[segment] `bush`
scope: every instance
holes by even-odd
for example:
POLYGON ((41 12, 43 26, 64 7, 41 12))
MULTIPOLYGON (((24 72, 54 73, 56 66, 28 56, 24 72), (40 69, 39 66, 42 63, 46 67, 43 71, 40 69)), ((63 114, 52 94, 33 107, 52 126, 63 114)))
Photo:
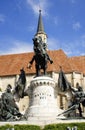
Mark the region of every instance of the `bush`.
POLYGON ((62 123, 60 124, 54 124, 46 125, 43 130, 66 130, 67 127, 71 127, 72 130, 72 127, 77 126, 78 130, 85 130, 85 123, 63 123, 65 124, 62 123))
POLYGON ((15 130, 41 130, 40 126, 32 125, 16 125, 14 126, 15 130))
POLYGON ((8 124, 4 126, 0 126, 0 130, 5 130, 9 128, 13 128, 13 126, 8 124))
POLYGON ((0 130, 5 130, 9 128, 11 128, 9 129, 11 130, 12 127, 13 128, 15 129, 13 130, 41 130, 40 126, 30 125, 13 125, 15 126, 10 125, 6 125, 4 126, 0 126, 0 130))
MULTIPOLYGON (((68 126, 71 127, 71 130, 72 130, 72 128, 72 127, 77 126, 78 130, 85 130, 85 123, 65 123, 67 124, 63 123, 59 123, 61 124, 53 124, 47 125, 42 129, 41 128, 40 126, 32 125, 13 125, 15 126, 10 125, 0 126, 0 130, 5 130, 9 128, 12 128, 14 127, 14 130, 62 130, 66 130, 66 129, 68 126)), ((12 129, 10 129, 10 130, 11 130, 12 129)))

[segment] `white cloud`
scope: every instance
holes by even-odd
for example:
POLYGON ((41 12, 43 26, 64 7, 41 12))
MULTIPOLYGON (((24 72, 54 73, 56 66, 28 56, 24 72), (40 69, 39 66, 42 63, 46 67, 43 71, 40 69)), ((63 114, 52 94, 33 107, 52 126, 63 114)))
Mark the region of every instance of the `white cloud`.
POLYGON ((73 47, 73 42, 63 41, 65 42, 60 43, 63 45, 61 47, 63 51, 64 51, 67 56, 71 56, 73 53, 73 51, 75 47, 73 47))
POLYGON ((77 22, 73 23, 73 28, 74 30, 78 30, 82 27, 81 26, 80 22, 77 22))
MULTIPOLYGON (((85 55, 85 35, 82 35, 82 36, 77 39, 78 40, 70 41, 62 41, 62 39, 60 40, 54 37, 48 38, 48 43, 47 41, 48 45, 48 50, 56 50, 61 49, 69 56, 85 55)), ((11 54, 22 53, 29 52, 33 52, 33 44, 31 43, 26 42, 17 40, 9 39, 6 40, 5 38, 5 41, 1 42, 2 43, 6 45, 7 45, 7 50, 5 45, 4 49, 3 51, 0 46, 0 53, 1 55, 4 54, 11 54)))
POLYGON ((55 50, 62 49, 65 53, 67 56, 78 56, 76 55, 80 56, 78 55, 84 55, 85 53, 85 35, 84 35, 80 37, 77 37, 79 38, 72 41, 62 41, 62 38, 61 40, 53 37, 49 38, 48 39, 48 49, 51 50, 55 50))
POLYGON ((35 0, 37 1, 33 0, 27 0, 27 2, 31 7, 33 10, 35 14, 39 14, 39 9, 43 10, 42 11, 42 15, 47 15, 47 11, 46 11, 48 6, 49 6, 48 0, 35 0))
POLYGON ((0 54, 4 55, 2 54, 15 54, 19 53, 32 52, 33 50, 33 48, 31 44, 25 42, 17 41, 13 41, 11 46, 9 46, 7 50, 2 50, 1 49, 0 54))
POLYGON ((48 49, 51 50, 55 50, 60 49, 61 44, 59 40, 56 38, 51 38, 53 37, 49 38, 48 39, 48 49))
POLYGON ((69 42, 61 42, 63 41, 56 39, 58 38, 49 38, 48 41, 48 49, 51 50, 55 50, 62 49, 65 53, 65 54, 69 56, 73 55, 73 51, 76 49, 73 47, 73 43, 71 42, 67 43, 69 42))
POLYGON ((81 53, 81 56, 85 56, 85 53, 81 53))
POLYGON ((0 15, 0 21, 2 24, 5 20, 5 16, 1 14, 0 15))
POLYGON ((83 36, 77 37, 79 38, 73 41, 64 43, 63 45, 63 49, 68 56, 78 56, 85 55, 85 35, 81 35, 83 36))

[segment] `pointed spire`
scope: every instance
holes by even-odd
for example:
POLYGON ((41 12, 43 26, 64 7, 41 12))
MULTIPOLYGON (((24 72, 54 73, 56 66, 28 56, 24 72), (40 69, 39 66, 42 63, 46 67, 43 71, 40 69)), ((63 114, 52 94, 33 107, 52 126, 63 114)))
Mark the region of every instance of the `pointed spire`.
POLYGON ((42 19, 41 10, 39 10, 39 17, 38 22, 37 31, 35 35, 36 36, 40 36, 42 39, 43 43, 46 43, 47 41, 47 35, 44 31, 44 29, 42 19))
POLYGON ((42 19, 41 10, 39 10, 39 17, 38 22, 37 33, 45 33, 44 30, 42 19))

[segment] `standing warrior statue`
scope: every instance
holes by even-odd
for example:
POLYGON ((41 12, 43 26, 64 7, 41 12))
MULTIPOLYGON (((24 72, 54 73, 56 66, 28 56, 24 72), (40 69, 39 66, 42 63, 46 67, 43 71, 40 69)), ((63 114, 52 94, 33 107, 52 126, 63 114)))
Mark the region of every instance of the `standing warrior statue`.
POLYGON ((15 86, 14 95, 16 95, 16 93, 19 98, 23 98, 25 96, 24 93, 25 88, 26 84, 26 75, 23 67, 21 70, 20 68, 20 74, 18 80, 17 82, 16 80, 15 86))
POLYGON ((31 68, 32 65, 35 60, 36 75, 37 76, 41 75, 40 74, 40 70, 43 69, 44 73, 45 76, 46 74, 47 64, 49 60, 52 65, 53 61, 50 59, 49 54, 48 56, 46 49, 47 51, 47 44, 42 42, 42 38, 40 36, 36 36, 36 38, 35 36, 33 40, 34 48, 33 46, 34 51, 34 55, 31 61, 29 62, 28 67, 29 68, 31 68))
POLYGON ((68 81, 63 71, 61 66, 60 65, 60 69, 58 81, 58 85, 61 91, 63 91, 63 93, 66 92, 70 92, 72 95, 71 100, 71 104, 68 109, 63 112, 57 116, 63 115, 67 115, 71 113, 77 109, 78 109, 79 113, 79 116, 82 117, 82 111, 81 104, 84 108, 85 106, 85 93, 82 88, 83 87, 79 86, 79 85, 77 82, 76 91, 74 87, 72 87, 72 86, 68 81), (70 91, 67 91, 68 90, 70 91))

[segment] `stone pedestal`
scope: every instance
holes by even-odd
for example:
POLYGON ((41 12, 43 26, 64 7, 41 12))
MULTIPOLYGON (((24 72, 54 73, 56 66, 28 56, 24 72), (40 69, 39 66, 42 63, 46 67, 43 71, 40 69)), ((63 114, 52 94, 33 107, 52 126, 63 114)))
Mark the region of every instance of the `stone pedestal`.
POLYGON ((37 77, 32 80, 30 84, 30 98, 29 107, 26 113, 28 121, 29 120, 49 120, 56 119, 56 117, 60 111, 57 104, 57 92, 55 95, 55 82, 52 78, 44 76, 39 76, 41 77, 37 77))

